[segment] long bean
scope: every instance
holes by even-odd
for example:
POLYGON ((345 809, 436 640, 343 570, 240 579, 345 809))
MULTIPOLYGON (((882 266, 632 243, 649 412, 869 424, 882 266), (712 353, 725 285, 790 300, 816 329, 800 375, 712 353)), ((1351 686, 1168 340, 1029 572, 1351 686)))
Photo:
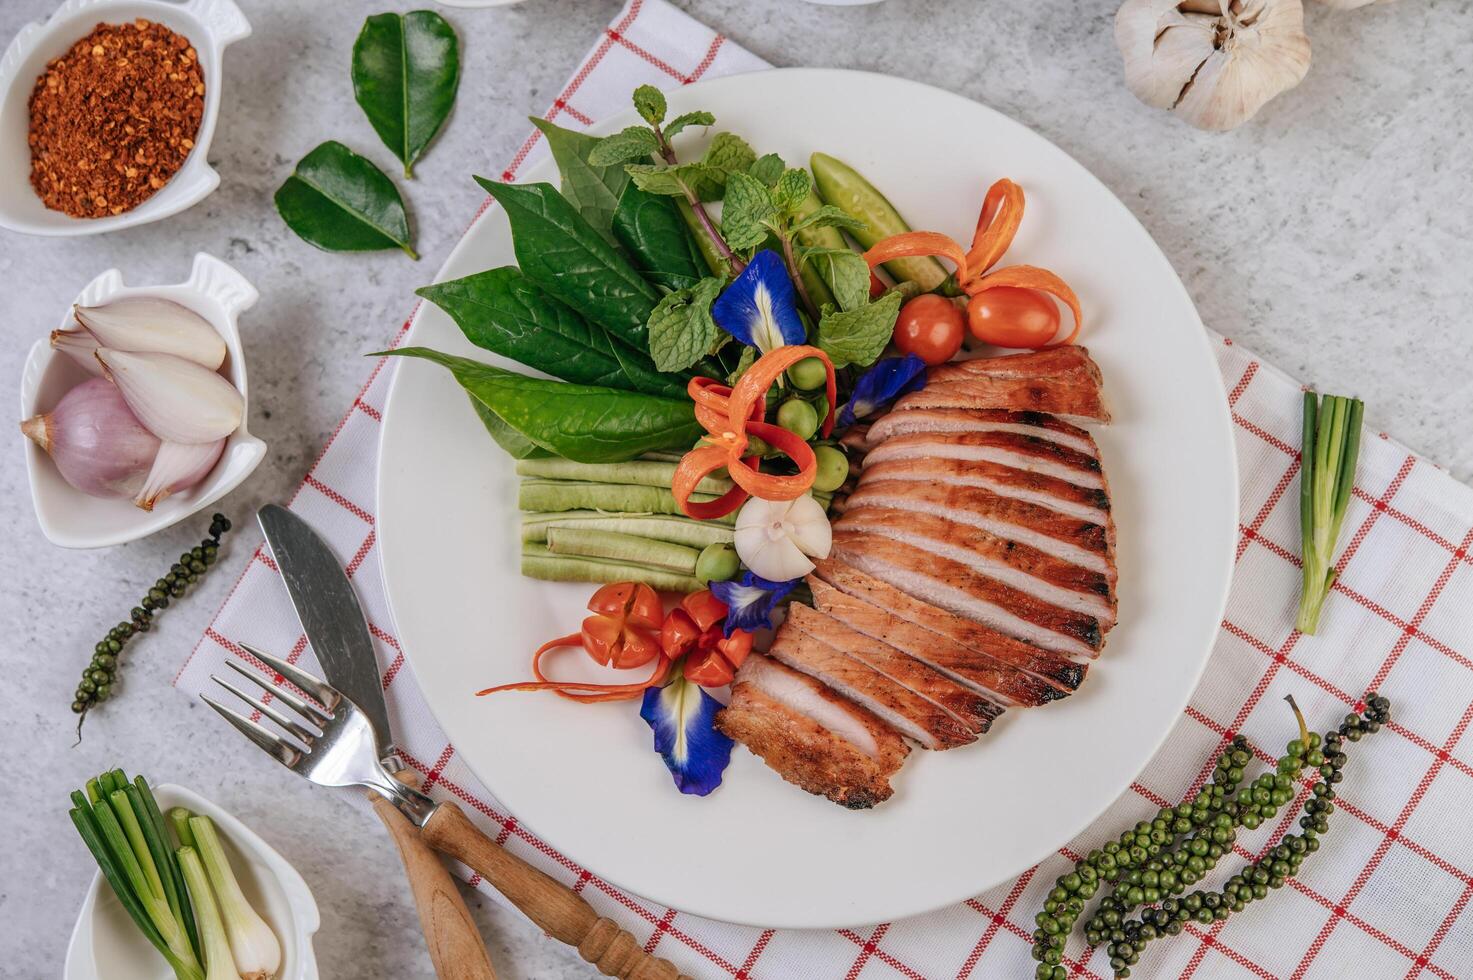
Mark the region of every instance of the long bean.
POLYGON ((615 532, 562 527, 549 528, 547 536, 547 549, 557 555, 594 558, 647 565, 684 575, 694 575, 699 551, 682 545, 615 532))
POLYGON ((681 516, 602 513, 595 511, 564 511, 566 512, 523 514, 521 535, 524 542, 545 543, 552 528, 574 528, 586 530, 616 532, 699 549, 715 543, 731 543, 735 536, 730 525, 735 518, 725 519, 719 523, 715 521, 699 521, 681 516))
MULTIPOLYGON (((516 471, 519 476, 534 478, 669 488, 675 475, 676 463, 646 460, 598 464, 582 463, 558 457, 519 460, 516 464, 516 471)), ((700 492, 720 495, 732 487, 730 479, 707 477, 696 487, 700 492)))
POLYGON ((682 575, 651 566, 609 560, 555 555, 543 546, 530 543, 522 545, 521 574, 527 577, 546 581, 601 583, 632 581, 642 582, 660 590, 685 593, 697 591, 704 586, 694 576, 682 575))

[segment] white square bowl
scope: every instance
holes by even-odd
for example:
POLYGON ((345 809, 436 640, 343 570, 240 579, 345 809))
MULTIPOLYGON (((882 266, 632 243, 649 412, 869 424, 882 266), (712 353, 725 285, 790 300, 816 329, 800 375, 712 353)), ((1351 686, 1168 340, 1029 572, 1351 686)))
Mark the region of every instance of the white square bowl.
MULTIPOLYGON (((266 443, 248 433, 249 399, 246 367, 239 334, 238 316, 257 302, 257 291, 235 268, 208 254, 198 253, 188 281, 172 286, 127 287, 119 270, 107 270, 92 281, 73 302, 78 305, 99 305, 125 296, 148 295, 175 301, 198 313, 214 327, 227 344, 227 356, 222 369, 246 401, 242 425, 228 438, 220 459, 204 480, 194 487, 163 499, 150 513, 135 506, 130 500, 88 496, 65 482, 48 455, 28 439, 23 439, 34 508, 43 533, 54 543, 67 548, 100 548, 135 540, 172 525, 205 508, 241 484, 265 456, 266 443)), ((51 410, 73 386, 92 377, 68 356, 52 349, 46 336, 32 346, 21 382, 22 419, 51 410)), ((59 329, 69 326, 71 306, 61 314, 59 329)))
POLYGON ((149 223, 185 210, 209 195, 220 184, 219 174, 208 164, 207 155, 220 111, 223 52, 228 45, 250 35, 251 27, 234 0, 188 0, 184 4, 158 0, 66 0, 45 23, 32 22, 21 28, 0 58, 0 226, 24 233, 47 236, 70 236, 100 233, 149 223), (204 110, 194 146, 181 168, 162 188, 132 210, 104 218, 77 218, 46 208, 30 184, 29 100, 35 84, 49 61, 61 55, 99 23, 128 23, 142 16, 188 38, 197 51, 206 86, 204 110))

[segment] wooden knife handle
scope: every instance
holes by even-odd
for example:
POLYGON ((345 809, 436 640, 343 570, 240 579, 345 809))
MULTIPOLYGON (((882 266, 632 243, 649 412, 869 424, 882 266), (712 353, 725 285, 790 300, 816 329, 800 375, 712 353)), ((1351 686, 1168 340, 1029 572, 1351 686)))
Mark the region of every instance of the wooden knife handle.
POLYGON ((395 841, 409 879, 430 957, 438 980, 497 980, 482 938, 458 888, 439 855, 426 844, 417 828, 389 802, 375 793, 370 793, 375 811, 395 841))
POLYGON ((511 854, 483 834, 454 803, 441 802, 421 831, 424 840, 432 847, 472 867, 548 934, 575 948, 604 975, 629 980, 687 980, 671 962, 646 953, 632 935, 609 919, 600 917, 584 899, 568 888, 511 854))

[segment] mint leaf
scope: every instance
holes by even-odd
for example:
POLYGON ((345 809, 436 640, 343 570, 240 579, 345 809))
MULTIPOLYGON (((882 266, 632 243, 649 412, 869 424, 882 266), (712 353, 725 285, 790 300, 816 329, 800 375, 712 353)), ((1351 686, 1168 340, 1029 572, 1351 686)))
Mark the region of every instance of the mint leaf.
POLYGON ((727 380, 729 385, 735 385, 740 378, 753 364, 756 358, 756 348, 747 345, 743 350, 736 366, 728 376, 727 380))
POLYGON ((770 188, 776 184, 786 169, 786 165, 780 156, 774 153, 770 153, 758 158, 748 170, 749 174, 770 188))
POLYGON ((772 192, 772 202, 780 212, 789 216, 796 212, 807 197, 811 189, 811 181, 806 170, 794 168, 785 171, 775 185, 772 192))
POLYGON ((646 84, 635 88, 633 95, 633 103, 639 115, 652 126, 657 126, 664 121, 667 110, 667 104, 664 94, 657 88, 646 84))
POLYGON ((653 131, 648 128, 633 126, 602 139, 593 147, 588 156, 589 163, 594 166, 606 166, 649 157, 658 151, 659 147, 658 141, 653 131))
POLYGON ((866 223, 852 216, 840 208, 833 205, 823 205, 796 223, 793 228, 794 233, 805 229, 830 227, 850 231, 863 230, 867 227, 866 223))
POLYGON ((652 313, 648 322, 650 353, 657 369, 666 372, 684 371, 706 355, 717 341, 718 328, 711 314, 711 306, 725 285, 725 279, 707 277, 693 287, 672 292, 663 298, 652 313))
POLYGON ((718 133, 699 162, 706 170, 694 188, 702 201, 712 201, 721 199, 728 176, 734 173, 747 171, 755 162, 756 154, 743 138, 730 133, 718 133))
POLYGON ((869 298, 870 270, 862 256, 848 249, 807 248, 800 251, 800 263, 814 269, 829 288, 842 311, 854 311, 865 305, 869 298))
POLYGON ((664 133, 667 139, 671 139, 684 129, 690 126, 708 127, 715 124, 715 117, 708 111, 694 111, 679 115, 673 119, 664 128, 664 133))
POLYGON ((767 225, 776 215, 768 190, 758 179, 746 173, 732 173, 727 179, 721 222, 722 235, 732 249, 744 251, 758 246, 766 239, 769 230, 767 225))
POLYGON ((872 364, 881 354, 891 338, 901 304, 901 295, 893 290, 874 302, 851 311, 826 313, 820 320, 816 333, 815 344, 829 355, 836 369, 853 364, 862 367, 872 364))
POLYGON ((706 166, 700 163, 689 163, 670 167, 657 165, 637 164, 628 165, 625 169, 628 175, 639 188, 649 193, 667 196, 684 196, 688 190, 694 191, 696 187, 709 178, 706 166))

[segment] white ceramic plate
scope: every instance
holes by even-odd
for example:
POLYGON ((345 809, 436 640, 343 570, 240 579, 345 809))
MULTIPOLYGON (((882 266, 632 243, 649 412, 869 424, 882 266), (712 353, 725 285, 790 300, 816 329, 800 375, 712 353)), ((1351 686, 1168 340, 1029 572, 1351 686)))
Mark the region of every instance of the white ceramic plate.
MULTIPOLYGON (((1006 174, 1027 188, 1028 211, 1007 261, 1045 265, 1069 280, 1086 309, 1085 339, 1101 366, 1116 422, 1096 432, 1112 486, 1119 537, 1119 625, 1079 694, 1047 708, 1009 712, 979 744, 947 753, 914 752, 895 780, 895 797, 871 812, 849 812, 788 785, 741 747, 735 751, 723 785, 705 800, 678 795, 651 746, 651 733, 630 703, 583 707, 544 695, 473 696, 480 687, 524 678, 530 651, 547 639, 577 628, 590 586, 541 584, 518 577, 518 523, 512 462, 494 446, 447 371, 423 362, 401 363, 386 409, 378 487, 382 564, 398 633, 429 703, 465 761, 517 818, 577 863, 648 899, 711 918, 774 927, 835 927, 905 917, 961 900, 1019 873, 1078 833, 1127 787, 1165 738, 1199 678, 1224 607, 1236 524, 1236 471, 1230 424, 1217 368, 1194 306, 1164 256, 1127 209, 1078 162, 1016 122, 959 96, 895 78, 832 70, 776 70, 700 83, 671 93, 672 113, 703 107, 758 148, 796 162, 818 149, 837 155, 871 178, 913 224, 968 240, 987 184, 1006 174)), ((473 226, 440 273, 445 280, 514 262, 504 213, 493 208, 473 226)), ((425 303, 406 342, 496 361, 467 343, 447 315, 425 303)), ((529 170, 526 180, 556 179, 550 163, 529 170)), ((631 124, 633 114, 606 121, 603 132, 631 124)))

